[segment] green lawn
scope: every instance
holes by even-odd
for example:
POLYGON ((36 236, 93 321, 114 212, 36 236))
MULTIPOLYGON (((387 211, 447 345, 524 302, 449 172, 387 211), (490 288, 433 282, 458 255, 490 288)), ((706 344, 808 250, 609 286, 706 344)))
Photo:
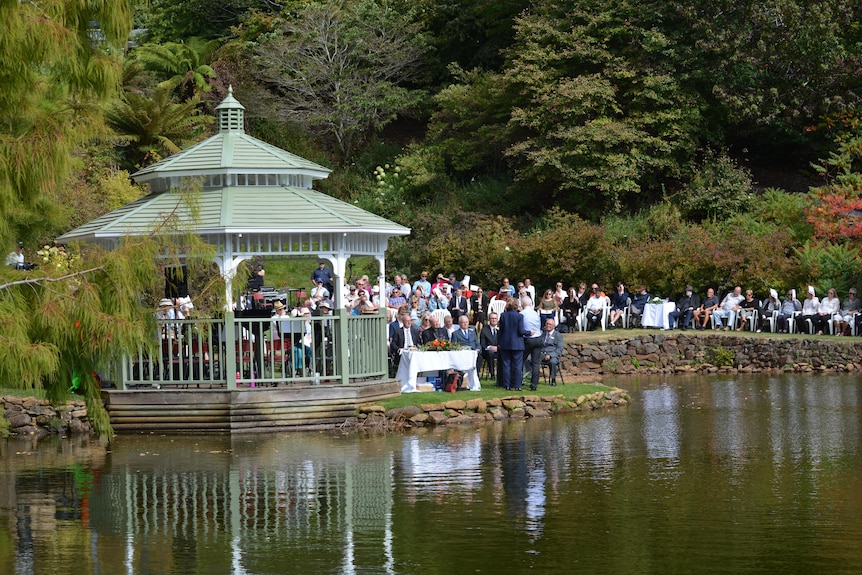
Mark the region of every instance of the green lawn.
POLYGON ((482 380, 482 388, 479 392, 467 391, 459 391, 455 393, 435 392, 423 392, 402 394, 401 396, 374 403, 381 405, 386 409, 408 406, 419 406, 423 404, 435 404, 456 399, 465 401, 477 398, 486 399, 511 397, 517 394, 524 395, 561 395, 570 400, 574 400, 581 395, 611 389, 606 386, 594 384, 581 384, 583 383, 560 385, 553 387, 540 383, 538 390, 534 392, 529 390, 529 386, 525 386, 521 392, 509 391, 496 387, 491 380, 482 380))

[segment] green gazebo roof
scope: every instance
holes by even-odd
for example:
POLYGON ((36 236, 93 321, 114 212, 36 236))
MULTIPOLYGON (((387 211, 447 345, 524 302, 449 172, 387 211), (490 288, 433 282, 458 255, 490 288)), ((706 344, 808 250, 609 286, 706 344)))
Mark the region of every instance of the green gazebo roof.
POLYGON ((295 250, 281 251, 272 247, 273 242, 280 247, 285 237, 293 241, 303 233, 329 237, 325 243, 328 252, 338 244, 343 249, 355 249, 362 245, 361 253, 379 254, 385 249, 386 237, 410 234, 408 228, 312 189, 313 180, 326 178, 331 170, 244 133, 244 107, 233 97, 231 89, 217 109, 219 130, 216 135, 135 173, 132 177, 139 183, 149 183, 152 193, 75 229, 57 239, 62 242, 79 241, 99 242, 109 248, 124 236, 147 234, 169 214, 175 213, 205 239, 223 245, 224 239, 212 240, 213 236, 239 236, 252 234, 258 241, 247 249, 256 253, 299 253, 295 250), (176 191, 188 177, 204 182, 199 201, 200 215, 194 220, 176 191), (350 238, 336 241, 336 236, 350 238))

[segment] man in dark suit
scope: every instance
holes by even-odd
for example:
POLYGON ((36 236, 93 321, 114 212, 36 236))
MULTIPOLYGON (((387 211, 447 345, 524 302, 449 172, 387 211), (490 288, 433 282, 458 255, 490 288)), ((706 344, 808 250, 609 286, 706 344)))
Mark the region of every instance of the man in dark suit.
POLYGON ((431 327, 421 332, 421 342, 423 345, 427 345, 436 339, 449 340, 449 336, 446 329, 440 326, 440 322, 438 318, 432 315, 430 319, 431 323, 431 327))
MULTIPOLYGON (((539 353, 540 362, 548 365, 550 372, 550 385, 555 386, 558 367, 560 362, 564 347, 563 335, 556 330, 556 324, 554 319, 550 318, 545 321, 542 332, 539 338, 541 342, 540 355, 539 353)), ((525 362, 530 362, 529 357, 525 362)))
POLYGON ((449 300, 448 310, 450 311, 454 323, 458 324, 460 316, 464 315, 468 315, 469 307, 468 299, 464 295, 464 286, 458 286, 453 297, 449 300))
POLYGON ((405 349, 414 348, 420 344, 420 334, 418 328, 412 321, 409 312, 402 311, 399 316, 400 323, 400 327, 393 330, 389 348, 389 353, 396 371, 400 362, 401 352, 405 349))
POLYGON ((686 286, 685 293, 678 301, 676 305, 676 309, 668 314, 668 323, 671 330, 677 322, 681 330, 686 330, 693 317, 694 310, 700 307, 700 298, 693 290, 693 286, 686 286))
POLYGON ((488 361, 489 372, 491 379, 496 379, 497 350, 499 329, 498 326, 499 317, 497 313, 491 312, 488 317, 488 325, 483 328, 480 337, 480 343, 481 351, 478 363, 478 368, 480 371, 484 361, 488 361))

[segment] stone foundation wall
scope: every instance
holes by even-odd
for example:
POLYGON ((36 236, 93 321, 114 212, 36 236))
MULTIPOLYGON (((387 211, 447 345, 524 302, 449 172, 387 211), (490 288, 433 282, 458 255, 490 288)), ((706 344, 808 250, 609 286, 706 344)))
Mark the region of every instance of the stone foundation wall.
POLYGON ((59 407, 52 406, 48 401, 31 397, 23 398, 8 396, 0 396, 0 402, 4 410, 4 417, 8 420, 10 432, 17 435, 47 435, 51 433, 93 433, 92 427, 87 417, 86 407, 84 401, 70 401, 59 407))
POLYGON ((439 403, 417 406, 407 406, 386 411, 381 405, 360 406, 358 417, 345 423, 345 427, 376 427, 385 428, 469 424, 474 425, 497 421, 518 420, 548 417, 558 414, 627 406, 630 401, 628 393, 618 388, 579 396, 575 401, 569 401, 560 395, 554 396, 525 395, 485 400, 481 398, 462 400, 455 396, 450 400, 439 403))
POLYGON ((794 338, 770 339, 728 335, 690 335, 679 332, 642 333, 632 337, 612 339, 588 344, 570 343, 566 345, 561 364, 564 373, 579 376, 588 376, 616 374, 643 374, 740 372, 745 373, 776 372, 862 372, 862 341, 852 338, 794 338))

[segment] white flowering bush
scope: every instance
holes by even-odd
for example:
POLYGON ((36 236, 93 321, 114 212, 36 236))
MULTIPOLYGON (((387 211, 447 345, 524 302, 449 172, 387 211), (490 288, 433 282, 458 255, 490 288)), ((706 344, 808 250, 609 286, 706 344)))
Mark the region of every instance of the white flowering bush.
POLYGON ((50 246, 46 245, 41 249, 36 252, 40 259, 40 267, 46 270, 50 270, 62 273, 68 273, 80 257, 80 256, 68 253, 63 246, 50 246))

